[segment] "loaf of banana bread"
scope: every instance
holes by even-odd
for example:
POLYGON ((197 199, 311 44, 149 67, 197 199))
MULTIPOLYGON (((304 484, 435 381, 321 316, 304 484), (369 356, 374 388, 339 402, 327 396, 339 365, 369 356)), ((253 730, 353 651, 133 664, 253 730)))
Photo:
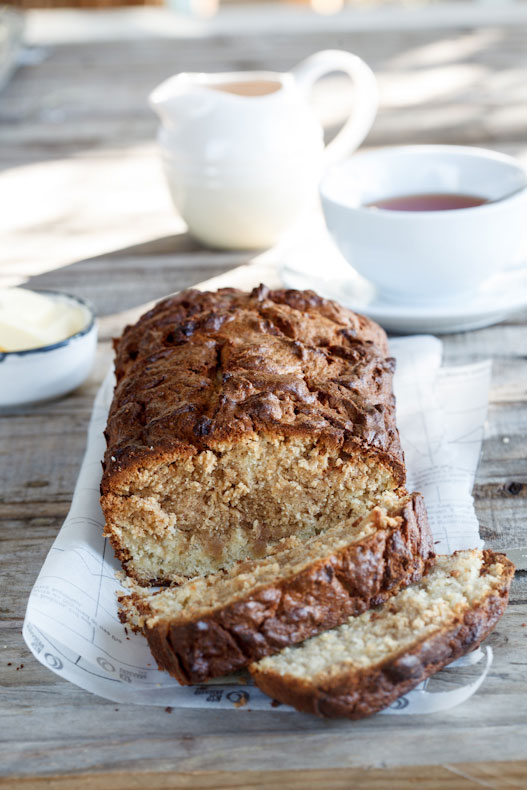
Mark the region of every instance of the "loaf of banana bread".
POLYGON ((116 386, 107 426, 101 502, 109 538, 127 573, 142 584, 163 584, 230 568, 238 561, 265 557, 279 541, 292 536, 304 541, 345 520, 364 516, 376 505, 391 507, 405 483, 403 456, 395 423, 395 408, 392 384, 394 361, 389 358, 386 337, 379 325, 309 291, 270 290, 262 286, 248 293, 226 288, 216 292, 187 291, 159 302, 116 342, 116 386))

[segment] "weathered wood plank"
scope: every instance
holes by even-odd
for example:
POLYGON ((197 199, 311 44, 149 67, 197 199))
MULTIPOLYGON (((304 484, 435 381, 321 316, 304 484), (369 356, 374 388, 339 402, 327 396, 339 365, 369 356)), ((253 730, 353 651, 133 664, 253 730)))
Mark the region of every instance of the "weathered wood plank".
POLYGON ((467 763, 429 767, 409 767, 385 769, 347 769, 316 771, 268 771, 264 773, 246 772, 230 772, 154 773, 148 772, 135 773, 123 772, 108 774, 73 775, 69 776, 15 780, 11 787, 23 790, 62 790, 74 785, 77 790, 107 790, 109 782, 113 790, 185 790, 189 788, 196 790, 234 790, 239 787, 248 790, 280 790, 285 787, 289 790, 318 790, 323 787, 327 790, 349 790, 352 781, 354 790, 380 790, 395 782, 398 790, 415 790, 416 786, 424 790, 479 790, 483 787, 495 790, 523 790, 527 763, 522 760, 496 763, 467 763))
POLYGON ((157 300, 168 294, 180 289, 180 283, 184 282, 187 288, 215 274, 226 272, 236 266, 248 262, 250 253, 228 254, 205 252, 200 253, 142 257, 131 259, 118 256, 88 261, 61 268, 59 273, 52 271, 33 278, 32 286, 36 288, 51 289, 58 287, 87 299, 96 306, 98 314, 102 316, 149 301, 157 300))
MULTIPOLYGON (((354 790, 378 790, 396 782, 398 790, 413 790, 417 787, 427 790, 479 790, 483 787, 495 790, 523 790, 527 763, 522 761, 472 764, 468 763, 420 768, 409 767, 385 769, 349 769, 316 771, 268 771, 264 773, 246 772, 230 772, 154 773, 148 772, 135 773, 123 772, 108 774, 73 775, 69 776, 15 780, 11 786, 23 790, 59 790, 74 786, 78 790, 107 790, 109 781, 113 790, 184 790, 188 788, 195 790, 234 790, 239 787, 248 790, 279 790, 286 787, 290 790, 317 790, 322 786, 328 790, 349 790, 352 781, 354 790)), ((5 785, 0 779, 0 787, 5 785)))

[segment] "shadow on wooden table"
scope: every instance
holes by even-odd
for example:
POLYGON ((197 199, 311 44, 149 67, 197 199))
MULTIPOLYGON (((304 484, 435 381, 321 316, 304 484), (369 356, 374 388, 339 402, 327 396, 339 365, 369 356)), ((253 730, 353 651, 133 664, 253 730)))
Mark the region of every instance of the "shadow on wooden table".
POLYGON ((49 289, 62 290, 89 300, 94 305, 98 315, 103 316, 123 311, 150 301, 159 299, 168 294, 248 262, 256 254, 252 251, 240 252, 220 252, 204 248, 186 233, 158 238, 73 263, 30 278, 25 285, 33 289, 49 289))

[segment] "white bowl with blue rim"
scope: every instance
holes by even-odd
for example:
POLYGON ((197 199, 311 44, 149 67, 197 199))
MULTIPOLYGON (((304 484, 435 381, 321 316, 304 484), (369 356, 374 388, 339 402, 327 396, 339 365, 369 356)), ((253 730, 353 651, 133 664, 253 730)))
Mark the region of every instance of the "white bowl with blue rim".
POLYGON ((36 403, 60 397, 75 389, 83 383, 90 373, 93 365, 97 343, 97 327, 94 310, 87 302, 79 297, 56 291, 38 291, 44 295, 52 299, 61 301, 82 311, 84 319, 81 329, 73 335, 53 344, 25 350, 0 352, 0 408, 4 409, 36 403))

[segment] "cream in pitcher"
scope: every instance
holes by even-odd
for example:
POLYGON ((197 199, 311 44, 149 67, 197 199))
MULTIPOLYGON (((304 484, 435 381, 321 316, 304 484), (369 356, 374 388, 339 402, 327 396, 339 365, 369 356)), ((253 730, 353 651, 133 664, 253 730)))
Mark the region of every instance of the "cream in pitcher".
POLYGON ((359 146, 371 127, 377 110, 377 89, 374 75, 366 64, 355 55, 341 51, 324 51, 311 56, 287 74, 268 72, 239 72, 223 74, 180 74, 165 81, 153 91, 149 100, 162 121, 158 137, 162 152, 164 166, 173 200, 193 236, 208 245, 221 248, 255 249, 272 245, 313 199, 325 164, 343 159, 359 146), (323 130, 310 105, 309 94, 315 81, 332 71, 345 71, 354 82, 355 98, 353 113, 329 145, 324 147, 323 130))

